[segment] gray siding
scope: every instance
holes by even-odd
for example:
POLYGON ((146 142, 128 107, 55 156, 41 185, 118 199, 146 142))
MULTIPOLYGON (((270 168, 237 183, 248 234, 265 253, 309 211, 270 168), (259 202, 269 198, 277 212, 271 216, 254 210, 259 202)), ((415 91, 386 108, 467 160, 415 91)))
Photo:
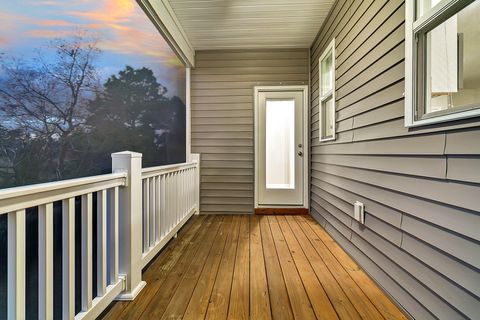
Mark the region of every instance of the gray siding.
POLYGON ((308 84, 309 72, 308 49, 277 49, 273 50, 248 50, 196 51, 196 68, 192 70, 191 85, 192 133, 192 152, 201 153, 201 213, 252 213, 254 200, 254 134, 253 87, 257 85, 308 84))
POLYGON ((404 2, 400 0, 381 1, 365 0, 336 1, 311 48, 311 213, 343 247, 393 297, 414 317, 420 319, 440 318, 445 319, 480 318, 480 131, 479 119, 462 121, 410 130, 403 127, 404 57, 404 2), (318 142, 318 58, 334 36, 336 40, 336 127, 338 132, 336 141, 322 143, 318 142), (353 204, 358 199, 366 204, 366 226, 360 226, 353 218, 353 204))

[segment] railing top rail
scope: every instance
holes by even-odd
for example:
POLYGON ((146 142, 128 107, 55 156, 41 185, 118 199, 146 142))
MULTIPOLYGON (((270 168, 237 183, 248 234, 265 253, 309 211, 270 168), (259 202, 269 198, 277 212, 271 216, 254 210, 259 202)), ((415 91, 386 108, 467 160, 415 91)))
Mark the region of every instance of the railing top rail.
POLYGON ((168 173, 177 171, 190 168, 196 167, 198 164, 197 162, 190 162, 186 163, 176 164, 160 166, 144 168, 142 170, 142 178, 145 178, 168 173))
POLYGON ((125 172, 116 173, 59 181, 9 188, 0 191, 0 214, 2 214, 16 210, 27 208, 84 194, 118 186, 122 186, 126 185, 127 173, 125 172))

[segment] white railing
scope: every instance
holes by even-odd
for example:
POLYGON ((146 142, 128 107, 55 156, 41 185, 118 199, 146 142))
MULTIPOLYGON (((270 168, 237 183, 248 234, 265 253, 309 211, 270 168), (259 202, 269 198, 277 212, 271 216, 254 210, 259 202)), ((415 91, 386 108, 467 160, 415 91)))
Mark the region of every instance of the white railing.
POLYGON ((26 209, 38 206, 38 279, 39 319, 53 319, 53 214, 54 202, 62 201, 62 311, 64 319, 72 319, 75 315, 75 197, 81 197, 81 292, 82 310, 76 317, 81 318, 88 312, 97 311, 99 302, 110 297, 112 301, 123 289, 123 282, 118 273, 118 216, 119 188, 126 184, 126 172, 22 187, 12 188, 0 191, 0 214, 8 214, 8 281, 7 285, 8 319, 25 319, 25 269, 26 209), (93 230, 92 212, 93 208, 92 198, 95 192, 97 197, 97 229, 93 230), (93 267, 92 250, 92 235, 94 231, 97 236, 97 264, 93 267), (92 298, 93 268, 97 270, 97 297, 92 298))
POLYGON ((38 206, 38 255, 39 259, 38 278, 39 319, 53 319, 53 225, 54 203, 62 201, 62 319, 94 319, 114 300, 133 300, 145 284, 140 277, 142 269, 176 233, 192 214, 198 213, 199 185, 199 155, 191 155, 194 161, 184 164, 141 169, 141 154, 130 152, 112 153, 112 174, 0 190, 0 214, 8 214, 8 256, 7 311, 8 319, 25 319, 25 286, 26 209, 38 206), (75 198, 81 201, 81 289, 81 311, 75 315, 75 198), (97 238, 96 265, 93 265, 92 239, 94 234, 97 238), (96 230, 93 229, 93 194, 96 194, 96 230), (92 297, 93 285, 97 287, 97 297, 92 297), (93 271, 95 267, 97 282, 93 284, 93 271))
POLYGON ((196 180, 198 167, 196 162, 181 164, 142 169, 143 198, 143 247, 142 266, 147 265, 151 260, 178 231, 197 209, 196 202, 196 180))

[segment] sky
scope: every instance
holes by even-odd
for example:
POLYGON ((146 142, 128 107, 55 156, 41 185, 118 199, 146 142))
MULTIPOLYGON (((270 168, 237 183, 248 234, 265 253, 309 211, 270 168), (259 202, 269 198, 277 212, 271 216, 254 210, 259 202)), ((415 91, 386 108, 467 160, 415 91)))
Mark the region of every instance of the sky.
POLYGON ((168 88, 168 96, 179 95, 184 101, 185 79, 185 68, 158 31, 140 7, 135 0, 14 0, 12 1, 3 1, 0 10, 0 51, 8 56, 28 60, 38 55, 37 48, 44 52, 49 50, 49 44, 52 40, 70 36, 86 29, 88 34, 100 39, 98 45, 102 52, 95 64, 102 77, 102 82, 128 65, 135 68, 146 67, 152 69, 159 83, 168 88))

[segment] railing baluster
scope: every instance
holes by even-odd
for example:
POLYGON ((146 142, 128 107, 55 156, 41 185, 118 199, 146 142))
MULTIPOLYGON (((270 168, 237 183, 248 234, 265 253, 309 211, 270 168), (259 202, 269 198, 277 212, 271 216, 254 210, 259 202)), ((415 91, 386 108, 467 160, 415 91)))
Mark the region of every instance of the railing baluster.
POLYGON ((118 280, 118 210, 119 212, 118 203, 118 196, 119 190, 117 186, 109 190, 109 198, 108 196, 109 203, 107 212, 108 216, 108 249, 107 254, 108 266, 109 284, 115 284, 118 280))
POLYGON ((174 228, 178 221, 178 195, 179 191, 178 184, 179 186, 178 179, 178 172, 175 172, 174 175, 175 176, 174 181, 174 188, 173 201, 175 205, 174 216, 172 227, 172 229, 174 228))
POLYGON ((186 172, 186 189, 187 187, 186 193, 187 193, 186 197, 187 209, 187 213, 190 213, 191 209, 190 201, 191 193, 191 187, 190 182, 191 184, 190 173, 191 171, 189 167, 186 172))
POLYGON ((188 171, 188 211, 190 212, 192 209, 193 208, 192 203, 192 196, 193 192, 192 191, 192 170, 191 167, 188 171))
POLYGON ((155 245, 155 196, 156 190, 155 177, 151 177, 150 179, 149 177, 149 213, 148 217, 149 223, 149 246, 152 247, 155 245))
POLYGON ((107 190, 102 190, 97 193, 97 267, 97 296, 102 296, 105 294, 107 281, 106 280, 106 263, 107 259, 106 256, 107 246, 106 248, 107 240, 107 190))
POLYGON ((179 176, 179 192, 177 196, 179 205, 178 215, 177 219, 177 223, 182 220, 183 214, 184 200, 183 195, 184 197, 183 188, 183 177, 184 175, 183 170, 180 170, 178 174, 179 176))
POLYGON ((47 203, 49 204, 40 205, 38 212, 38 260, 38 295, 39 301, 38 303, 39 311, 38 315, 40 319, 51 319, 53 316, 53 203, 47 203))
POLYGON ((112 274, 115 284, 118 280, 119 274, 119 188, 115 187, 113 190, 112 201, 112 212, 113 216, 112 223, 114 232, 113 233, 113 254, 112 252, 113 268, 112 274))
POLYGON ((174 175, 174 186, 173 199, 174 207, 172 223, 172 230, 175 226, 177 221, 178 208, 178 204, 177 200, 178 196, 178 172, 175 172, 174 175))
POLYGON ((160 229, 161 231, 160 238, 163 238, 166 233, 165 224, 166 226, 166 218, 165 220, 166 213, 165 209, 166 207, 165 194, 166 190, 165 183, 165 175, 161 175, 160 177, 161 183, 160 204, 160 229))
POLYGON ((62 201, 62 314, 63 319, 72 319, 75 315, 75 205, 74 198, 70 198, 62 201))
POLYGON ((171 229, 171 215, 172 209, 171 194, 172 182, 171 175, 170 173, 166 175, 166 200, 165 198, 166 204, 166 232, 168 235, 168 233, 171 229))
POLYGON ((190 213, 191 209, 190 202, 191 191, 190 193, 190 168, 186 170, 186 208, 187 208, 186 212, 187 214, 190 213))
POLYGON ((178 206, 177 215, 177 219, 176 224, 178 224, 180 220, 183 213, 183 202, 182 200, 181 202, 183 193, 182 186, 182 177, 183 175, 181 170, 179 171, 178 172, 178 187, 177 200, 178 206))
POLYGON ((81 283, 82 285, 81 295, 82 307, 82 311, 86 311, 91 308, 92 302, 92 194, 90 193, 81 196, 82 207, 82 235, 81 239, 82 267, 82 273, 81 271, 82 279, 81 283))
POLYGON ((172 205, 170 216, 171 220, 170 219, 170 224, 169 231, 173 229, 175 223, 176 211, 176 204, 175 200, 176 186, 176 174, 174 173, 172 173, 172 185, 170 197, 172 205))
POLYGON ((170 190, 171 190, 169 197, 169 200, 168 200, 171 204, 169 212, 169 231, 171 230, 173 225, 174 225, 175 205, 174 199, 175 187, 175 174, 173 173, 171 173, 171 180, 170 184, 171 184, 170 190))
POLYGON ((178 224, 179 220, 180 210, 180 204, 179 200, 180 190, 180 173, 178 172, 176 172, 176 191, 175 195, 176 211, 174 227, 178 224))
POLYGON ((187 212, 190 213, 191 209, 191 201, 190 203, 191 195, 191 180, 190 178, 191 170, 190 167, 187 171, 186 181, 187 189, 187 212))
POLYGON ((181 197, 181 214, 180 219, 184 219, 183 218, 185 215, 186 207, 185 202, 186 204, 186 199, 185 194, 186 196, 185 189, 185 170, 182 170, 181 173, 181 190, 182 188, 181 197))
POLYGON ((8 267, 7 302, 7 316, 9 320, 21 319, 25 319, 25 227, 25 210, 19 210, 14 212, 8 213, 8 247, 7 251, 8 267))
POLYGON ((190 205, 189 209, 192 210, 193 210, 193 208, 194 204, 193 204, 195 196, 195 187, 193 184, 195 183, 194 178, 193 180, 195 169, 190 168, 190 174, 188 178, 188 184, 190 187, 189 193, 190 195, 190 199, 189 203, 190 205))
POLYGON ((156 206, 156 210, 155 212, 156 216, 155 221, 156 219, 155 231, 156 229, 155 235, 156 241, 160 241, 161 237, 160 233, 161 222, 160 224, 161 204, 160 200, 161 190, 161 176, 157 176, 155 179, 156 185, 156 193, 155 198, 156 206))
POLYGON ((149 208, 150 203, 149 199, 150 193, 149 188, 150 190, 149 178, 147 178, 143 180, 143 190, 144 188, 143 197, 143 244, 144 248, 143 251, 147 253, 149 246, 149 208))
POLYGON ((190 190, 190 210, 192 210, 194 206, 195 191, 194 186, 195 181, 194 180, 194 168, 191 168, 190 171, 189 180, 190 190))

